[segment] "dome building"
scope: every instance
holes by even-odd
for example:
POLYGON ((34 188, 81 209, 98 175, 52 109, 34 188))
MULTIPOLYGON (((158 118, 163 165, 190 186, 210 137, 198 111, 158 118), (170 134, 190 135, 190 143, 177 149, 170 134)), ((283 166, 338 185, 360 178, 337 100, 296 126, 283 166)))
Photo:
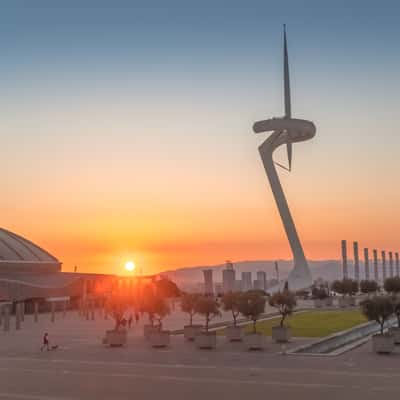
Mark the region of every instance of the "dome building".
POLYGON ((16 234, 1 228, 0 229, 0 276, 4 274, 29 273, 52 273, 61 271, 61 264, 59 260, 43 249, 26 239, 16 234))
POLYGON ((45 250, 32 242, 16 234, 0 227, 0 301, 18 301, 34 299, 43 299, 62 296, 71 297, 81 297, 83 293, 93 291, 96 283, 112 278, 110 275, 75 273, 61 272, 61 267, 62 263, 55 257, 45 250))

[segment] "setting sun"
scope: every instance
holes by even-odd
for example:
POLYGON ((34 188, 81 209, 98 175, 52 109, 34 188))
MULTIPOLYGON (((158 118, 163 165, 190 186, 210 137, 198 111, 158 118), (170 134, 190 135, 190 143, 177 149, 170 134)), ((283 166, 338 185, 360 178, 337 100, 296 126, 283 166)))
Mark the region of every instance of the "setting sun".
POLYGON ((136 267, 134 262, 132 261, 127 261, 125 264, 125 268, 126 270, 131 272, 134 271, 135 267, 136 267))

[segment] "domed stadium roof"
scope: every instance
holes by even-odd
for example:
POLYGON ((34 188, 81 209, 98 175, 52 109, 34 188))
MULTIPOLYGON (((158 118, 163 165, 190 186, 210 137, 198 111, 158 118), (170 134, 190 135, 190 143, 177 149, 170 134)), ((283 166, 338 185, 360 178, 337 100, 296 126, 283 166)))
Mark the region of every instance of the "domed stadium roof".
POLYGON ((0 229, 0 272, 8 272, 12 267, 14 272, 22 271, 27 272, 27 271, 38 272, 41 270, 48 272, 55 271, 59 271, 61 268, 61 263, 53 256, 43 249, 26 239, 16 234, 1 228, 0 229))

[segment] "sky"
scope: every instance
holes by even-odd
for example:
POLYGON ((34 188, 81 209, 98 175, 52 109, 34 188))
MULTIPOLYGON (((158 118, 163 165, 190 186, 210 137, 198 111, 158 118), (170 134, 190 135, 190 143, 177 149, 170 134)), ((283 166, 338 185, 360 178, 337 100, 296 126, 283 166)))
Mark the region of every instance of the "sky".
MULTIPOLYGON (((360 246, 398 251, 400 225, 398 175, 400 165, 398 116, 400 84, 399 18, 400 4, 396 1, 190 1, 34 1, 1 1, 0 24, 0 55, 1 226, 31 239, 61 259, 65 272, 77 266, 79 271, 119 273, 126 260, 133 260, 142 273, 150 274, 186 266, 219 264, 226 260, 291 259, 290 250, 257 149, 266 136, 257 136, 251 131, 254 121, 283 115, 282 82, 282 23, 287 24, 292 93, 292 116, 312 120, 318 129, 312 141, 294 144, 293 172, 279 172, 308 259, 340 258, 340 239, 359 240, 360 246)), ((284 153, 279 151, 276 159, 285 162, 284 153)))

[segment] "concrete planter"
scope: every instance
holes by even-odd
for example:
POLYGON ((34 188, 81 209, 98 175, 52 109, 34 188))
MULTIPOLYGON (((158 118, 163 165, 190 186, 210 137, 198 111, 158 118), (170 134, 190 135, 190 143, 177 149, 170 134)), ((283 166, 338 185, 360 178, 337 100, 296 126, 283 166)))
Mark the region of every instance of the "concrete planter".
POLYGON ((149 341, 152 347, 158 348, 162 348, 166 347, 170 345, 170 332, 168 331, 158 331, 154 332, 151 332, 150 336, 149 337, 149 341))
POLYGON ((394 343, 397 345, 400 344, 400 327, 390 327, 389 330, 389 334, 391 334, 392 335, 394 339, 394 343))
POLYGON ((321 299, 314 299, 314 307, 317 308, 322 308, 324 304, 323 300, 321 299))
POLYGON ((275 342, 280 343, 286 343, 290 341, 291 337, 291 331, 289 327, 283 326, 284 327, 278 326, 274 326, 276 327, 272 327, 272 337, 275 342))
POLYGON ((225 330, 225 335, 228 341, 233 342, 238 342, 242 341, 243 334, 242 332, 242 328, 239 326, 227 326, 225 330))
POLYGON ((159 330, 157 326, 149 325, 144 325, 144 338, 147 340, 149 340, 151 335, 154 333, 158 332, 159 330))
POLYGON ((244 342, 248 350, 261 350, 265 348, 265 336, 260 333, 251 333, 244 335, 244 342))
POLYGON ((216 332, 201 332, 196 335, 195 340, 196 347, 200 349, 215 349, 216 347, 216 332))
POLYGON ((103 339, 104 344, 108 345, 111 347, 120 347, 125 345, 127 341, 127 331, 125 330, 117 330, 119 331, 113 330, 107 330, 106 333, 104 340, 103 339))
POLYGON ((395 347, 394 338, 392 335, 388 334, 383 334, 385 335, 377 334, 379 335, 374 335, 372 338, 372 348, 374 352, 381 354, 389 354, 393 352, 395 347))
POLYGON ((184 326, 184 338, 189 341, 194 341, 197 334, 199 334, 202 330, 203 329, 202 325, 188 325, 184 326))

